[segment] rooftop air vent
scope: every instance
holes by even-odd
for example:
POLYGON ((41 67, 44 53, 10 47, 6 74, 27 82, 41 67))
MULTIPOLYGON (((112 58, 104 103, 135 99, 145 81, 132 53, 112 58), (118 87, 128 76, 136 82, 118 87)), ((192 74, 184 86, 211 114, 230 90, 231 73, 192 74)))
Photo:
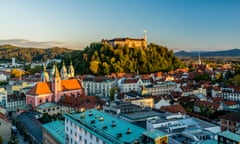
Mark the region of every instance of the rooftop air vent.
POLYGON ((111 127, 116 127, 116 122, 114 121, 112 121, 111 127))
POLYGON ((85 116, 84 114, 82 115, 81 116, 82 119, 86 117, 85 116))
POLYGON ((117 133, 117 138, 118 138, 122 137, 122 133, 117 133))
POLYGON ((126 133, 127 134, 131 134, 131 129, 129 127, 126 133))
POLYGON ((93 114, 91 110, 89 113, 89 116, 92 116, 93 114))
POLYGON ((105 130, 107 129, 107 126, 103 126, 102 129, 105 130))
POLYGON ((104 120, 103 116, 100 116, 99 121, 103 121, 104 120))
POLYGON ((95 123, 95 120, 91 120, 91 124, 95 123))

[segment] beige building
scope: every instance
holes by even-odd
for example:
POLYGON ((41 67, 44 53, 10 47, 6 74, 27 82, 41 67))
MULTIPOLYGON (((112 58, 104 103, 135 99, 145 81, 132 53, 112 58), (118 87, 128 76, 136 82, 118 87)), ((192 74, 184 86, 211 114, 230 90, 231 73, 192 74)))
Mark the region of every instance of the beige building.
POLYGON ((109 40, 102 40, 103 43, 106 43, 104 42, 111 44, 113 46, 120 45, 120 46, 135 47, 147 47, 147 42, 146 35, 144 35, 144 38, 137 39, 135 38, 116 38, 109 40))
POLYGON ((142 98, 144 99, 140 99, 132 100, 131 103, 142 107, 147 107, 154 108, 154 99, 152 98, 142 98))

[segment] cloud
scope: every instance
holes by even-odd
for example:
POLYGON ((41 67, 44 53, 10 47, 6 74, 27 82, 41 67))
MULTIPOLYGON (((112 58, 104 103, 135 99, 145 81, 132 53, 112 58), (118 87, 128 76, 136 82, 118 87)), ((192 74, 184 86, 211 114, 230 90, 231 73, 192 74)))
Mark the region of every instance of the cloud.
POLYGON ((45 48, 60 47, 67 47, 67 45, 65 43, 61 42, 54 41, 42 42, 31 41, 24 39, 8 39, 4 40, 0 40, 0 45, 9 44, 16 46, 23 47, 28 47, 41 48, 45 48))

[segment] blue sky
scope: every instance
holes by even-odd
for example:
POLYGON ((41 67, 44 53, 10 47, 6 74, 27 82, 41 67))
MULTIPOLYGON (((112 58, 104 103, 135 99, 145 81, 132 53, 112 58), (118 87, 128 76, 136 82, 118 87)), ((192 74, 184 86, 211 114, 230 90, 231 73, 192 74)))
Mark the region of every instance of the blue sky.
POLYGON ((148 42, 153 42, 161 45, 165 45, 171 49, 178 50, 222 50, 234 48, 240 48, 240 0, 0 0, 0 40, 17 39, 24 39, 39 42, 62 42, 71 48, 83 48, 93 42, 99 41, 102 39, 109 39, 119 37, 128 37, 139 38, 143 36, 143 30, 146 29, 147 33, 148 42))

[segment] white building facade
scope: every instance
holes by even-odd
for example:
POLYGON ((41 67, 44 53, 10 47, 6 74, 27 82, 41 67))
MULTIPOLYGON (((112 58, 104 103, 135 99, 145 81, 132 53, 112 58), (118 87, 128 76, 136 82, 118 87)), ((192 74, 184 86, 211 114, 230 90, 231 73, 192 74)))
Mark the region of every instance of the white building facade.
POLYGON ((117 80, 113 78, 99 77, 89 76, 87 76, 83 78, 83 83, 85 90, 85 94, 91 96, 98 96, 104 98, 109 98, 110 96, 110 90, 115 87, 117 86, 117 80))

